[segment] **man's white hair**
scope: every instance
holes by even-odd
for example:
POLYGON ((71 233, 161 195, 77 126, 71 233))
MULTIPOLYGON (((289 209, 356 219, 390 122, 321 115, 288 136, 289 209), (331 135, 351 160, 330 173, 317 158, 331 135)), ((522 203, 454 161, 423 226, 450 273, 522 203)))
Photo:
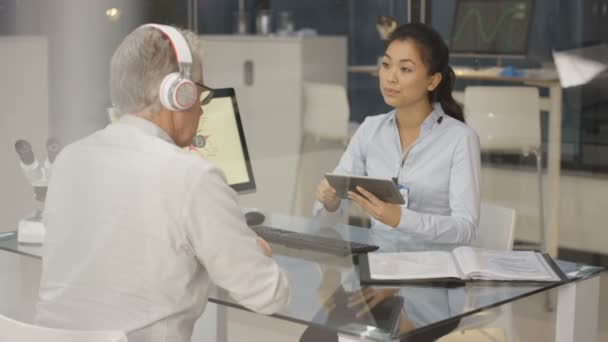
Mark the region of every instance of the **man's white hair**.
MULTIPOLYGON (((110 67, 110 94, 115 115, 121 115, 127 113, 133 114, 147 111, 150 116, 156 115, 161 107, 159 96, 160 85, 164 77, 170 73, 179 71, 177 60, 170 42, 160 30, 150 27, 135 29, 124 39, 113 54, 110 67)), ((193 64, 191 69, 193 81, 198 82, 202 80, 202 52, 200 39, 196 34, 190 31, 178 29, 188 44, 192 54, 193 64)))

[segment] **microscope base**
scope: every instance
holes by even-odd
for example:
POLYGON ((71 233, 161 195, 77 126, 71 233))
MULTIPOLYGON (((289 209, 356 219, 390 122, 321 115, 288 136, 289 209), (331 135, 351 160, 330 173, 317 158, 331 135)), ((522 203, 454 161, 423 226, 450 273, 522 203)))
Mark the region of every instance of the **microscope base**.
POLYGON ((41 221, 33 219, 23 219, 19 221, 18 228, 18 242, 24 244, 43 244, 46 232, 46 229, 44 225, 41 221))

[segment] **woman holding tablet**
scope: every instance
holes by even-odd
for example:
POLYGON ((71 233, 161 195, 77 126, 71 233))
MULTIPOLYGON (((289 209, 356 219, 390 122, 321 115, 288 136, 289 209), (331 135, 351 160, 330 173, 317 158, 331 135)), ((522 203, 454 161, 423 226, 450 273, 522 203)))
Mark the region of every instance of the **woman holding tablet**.
MULTIPOLYGON (((478 135, 465 123, 462 107, 452 98, 452 89, 455 82, 455 75, 449 64, 449 53, 448 48, 438 33, 428 26, 418 23, 411 23, 399 27, 389 36, 379 73, 380 90, 385 102, 394 109, 388 113, 367 117, 352 138, 338 165, 332 173, 347 175, 394 179, 406 201, 406 205, 392 204, 383 202, 365 189, 357 188, 359 193, 349 192, 349 198, 364 208, 372 217, 372 228, 388 227, 403 232, 414 234, 430 240, 453 243, 470 243, 475 237, 479 219, 480 193, 480 152, 478 135)), ((315 215, 336 215, 343 212, 348 204, 336 197, 335 191, 324 178, 316 189, 315 215)))

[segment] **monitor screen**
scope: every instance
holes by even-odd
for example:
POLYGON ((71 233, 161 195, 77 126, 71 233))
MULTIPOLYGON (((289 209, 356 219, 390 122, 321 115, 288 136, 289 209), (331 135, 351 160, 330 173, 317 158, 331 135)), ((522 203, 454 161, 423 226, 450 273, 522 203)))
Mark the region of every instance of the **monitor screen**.
POLYGON ((228 184, 237 191, 242 192, 255 191, 255 183, 237 103, 234 89, 230 88, 224 89, 216 89, 214 97, 209 103, 203 106, 203 113, 200 119, 197 133, 189 149, 199 153, 217 165, 224 171, 228 184))
POLYGON ((453 54, 525 56, 527 53, 529 32, 531 28, 534 0, 459 0, 457 4, 456 15, 453 22, 450 49, 453 54))

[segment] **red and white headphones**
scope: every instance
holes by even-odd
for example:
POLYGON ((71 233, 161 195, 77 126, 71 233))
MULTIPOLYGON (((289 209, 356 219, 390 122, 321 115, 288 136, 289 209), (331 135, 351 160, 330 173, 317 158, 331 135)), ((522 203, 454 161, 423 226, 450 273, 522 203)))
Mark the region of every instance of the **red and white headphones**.
POLYGON ((186 40, 178 30, 170 26, 157 24, 144 24, 141 28, 151 27, 161 31, 169 40, 173 48, 177 61, 179 72, 173 72, 164 77, 160 85, 159 97, 162 105, 166 108, 173 111, 183 111, 192 107, 197 101, 197 88, 195 84, 191 79, 192 58, 192 54, 186 40))

